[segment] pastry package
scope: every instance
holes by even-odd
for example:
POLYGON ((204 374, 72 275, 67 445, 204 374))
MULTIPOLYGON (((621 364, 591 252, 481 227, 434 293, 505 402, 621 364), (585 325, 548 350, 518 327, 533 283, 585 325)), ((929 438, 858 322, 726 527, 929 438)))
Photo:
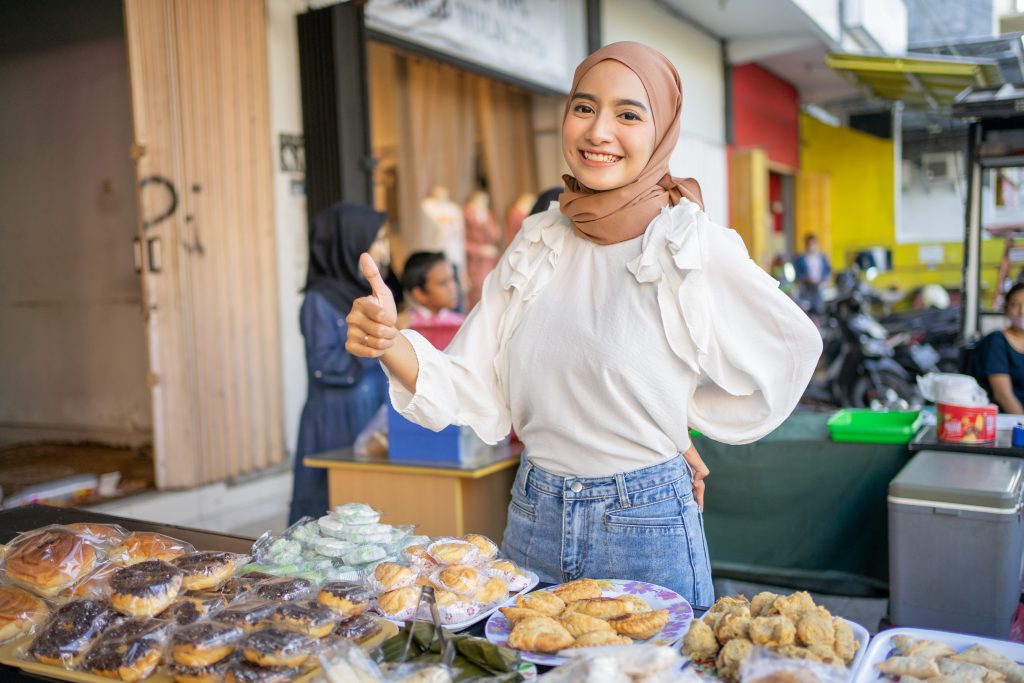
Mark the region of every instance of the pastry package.
POLYGON ((385 561, 380 563, 366 576, 366 585, 376 594, 381 594, 388 591, 416 584, 417 574, 412 568, 396 562, 385 561))
POLYGON ((315 655, 319 644, 316 639, 299 632, 272 627, 249 632, 238 644, 237 648, 246 660, 256 665, 264 667, 300 667, 310 656, 315 655))
POLYGON ((429 555, 440 565, 469 565, 476 564, 479 560, 479 549, 472 543, 457 538, 443 537, 429 544, 426 549, 429 555))
POLYGON ((847 683, 850 673, 844 668, 808 659, 793 659, 777 655, 764 648, 755 647, 739 668, 739 679, 745 683, 847 683))
POLYGON ((376 610, 386 618, 396 621, 406 621, 414 618, 417 613, 417 608, 420 601, 421 588, 417 586, 408 586, 384 593, 376 598, 376 610))
POLYGON ((596 650, 580 649, 566 650, 559 654, 568 657, 568 661, 541 678, 546 683, 575 683, 579 681, 638 683, 699 683, 702 679, 690 668, 680 671, 683 659, 670 647, 643 644, 626 646, 608 646, 596 650))
POLYGON ((212 592, 210 593, 198 593, 182 596, 167 610, 166 615, 180 626, 195 623, 201 620, 215 617, 216 613, 228 604, 228 598, 220 593, 212 592))
POLYGON ((194 669, 208 667, 226 659, 234 653, 236 646, 247 633, 241 626, 214 621, 205 620, 176 629, 170 636, 169 649, 169 658, 177 665, 194 669))
POLYGON ((463 536, 461 539, 472 544, 478 548, 480 561, 486 561, 494 559, 499 554, 499 548, 491 539, 483 535, 471 533, 463 536))
POLYGON ((0 643, 8 641, 15 638, 35 631, 46 619, 49 614, 49 608, 46 603, 37 596, 19 587, 6 585, 0 585, 0 643))
POLYGON ((84 598, 103 599, 108 598, 110 590, 109 582, 114 573, 119 570, 120 566, 108 562, 99 565, 91 572, 74 585, 61 592, 56 599, 62 602, 67 600, 84 598))
POLYGON ((382 675, 377 665, 364 650, 350 640, 346 639, 338 639, 327 646, 317 655, 322 671, 320 678, 314 680, 326 683, 374 683, 382 680, 382 675))
POLYGON ((481 569, 465 564, 455 564, 437 567, 428 577, 431 584, 437 589, 471 597, 479 590, 488 577, 481 569))
POLYGON ((502 578, 507 582, 510 592, 517 593, 527 588, 530 583, 530 578, 523 569, 510 560, 504 559, 494 559, 484 563, 483 568, 488 574, 502 578))
POLYGON ((359 614, 342 620, 330 634, 329 639, 343 639, 350 640, 356 643, 362 643, 376 635, 383 629, 380 622, 367 614, 359 614))
POLYGON ((346 618, 361 615, 368 608, 373 597, 373 593, 359 582, 339 581, 332 581, 320 586, 316 599, 320 603, 332 609, 340 616, 346 618))
POLYGON ((261 628, 270 624, 273 614, 277 607, 277 603, 265 600, 253 599, 248 599, 226 606, 217 613, 216 620, 222 623, 236 625, 247 631, 261 628))
POLYGON ((132 532, 123 538, 121 542, 109 550, 109 556, 112 562, 124 565, 132 565, 148 560, 157 560, 170 561, 189 553, 196 552, 192 544, 155 532, 132 532))
POLYGON ((117 524, 86 522, 63 524, 64 528, 82 537, 100 547, 109 548, 119 545, 125 537, 129 535, 129 531, 117 524))
POLYGON ((407 546, 399 553, 400 558, 418 573, 424 575, 429 575, 433 570, 437 568, 438 564, 429 553, 426 548, 426 544, 415 544, 407 546))
POLYGON ((330 634, 341 619, 340 615, 333 609, 315 600, 286 602, 279 605, 272 616, 272 625, 277 628, 295 631, 317 638, 321 638, 330 634))
POLYGON ((159 614, 172 605, 182 592, 184 571, 163 560, 153 559, 119 568, 109 579, 109 598, 111 606, 122 614, 139 617, 150 617, 159 614))
POLYGON ((382 514, 381 512, 364 503, 354 502, 335 506, 332 510, 329 511, 328 515, 346 524, 355 526, 359 525, 374 524, 378 523, 382 514))
POLYGON ((308 579, 297 577, 286 577, 282 576, 264 580, 256 583, 253 587, 252 593, 260 599, 278 602, 302 599, 314 595, 315 584, 308 579))
POLYGON ((182 587, 188 591, 208 590, 215 589, 233 577, 240 568, 249 562, 249 556, 223 551, 195 551, 181 556, 171 560, 171 564, 184 572, 182 587))
POLYGON ((89 648, 109 626, 120 622, 125 619, 103 601, 85 599, 68 602, 58 608, 38 631, 25 652, 30 657, 44 664, 60 667, 71 668, 79 662, 89 648))
POLYGON ((82 660, 79 669, 107 678, 119 679, 123 681, 138 681, 146 678, 153 672, 161 660, 168 630, 168 624, 162 621, 147 619, 128 619, 109 627, 88 650, 82 660))
POLYGON ((9 544, 3 563, 3 572, 9 581, 45 597, 52 597, 73 586, 92 571, 104 559, 101 548, 83 536, 78 535, 62 526, 54 525, 21 534, 9 544))

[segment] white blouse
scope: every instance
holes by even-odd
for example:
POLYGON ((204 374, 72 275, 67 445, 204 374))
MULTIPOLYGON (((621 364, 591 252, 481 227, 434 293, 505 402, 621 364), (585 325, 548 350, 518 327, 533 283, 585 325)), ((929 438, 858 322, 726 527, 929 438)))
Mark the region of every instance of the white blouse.
POLYGON ((496 443, 514 426, 535 465, 561 475, 586 477, 605 476, 662 462, 689 447, 688 426, 724 443, 746 443, 763 437, 787 418, 802 394, 821 354, 821 336, 810 320, 749 257, 736 231, 713 224, 696 205, 684 200, 678 206, 663 209, 640 238, 604 247, 577 236, 555 203, 545 212, 529 217, 485 284, 482 298, 448 348, 441 353, 415 331, 405 331, 420 362, 415 396, 396 380, 390 382, 391 403, 406 418, 436 431, 453 424, 470 426, 485 442, 496 443))

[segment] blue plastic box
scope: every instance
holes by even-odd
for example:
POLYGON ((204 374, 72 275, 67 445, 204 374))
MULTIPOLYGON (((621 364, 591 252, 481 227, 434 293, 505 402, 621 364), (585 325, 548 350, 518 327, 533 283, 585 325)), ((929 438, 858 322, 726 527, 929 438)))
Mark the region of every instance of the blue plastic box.
POLYGON ((433 462, 463 462, 472 461, 486 454, 491 447, 480 439, 470 427, 450 426, 437 433, 403 418, 389 403, 388 410, 388 433, 389 459, 406 462, 428 461, 433 462))

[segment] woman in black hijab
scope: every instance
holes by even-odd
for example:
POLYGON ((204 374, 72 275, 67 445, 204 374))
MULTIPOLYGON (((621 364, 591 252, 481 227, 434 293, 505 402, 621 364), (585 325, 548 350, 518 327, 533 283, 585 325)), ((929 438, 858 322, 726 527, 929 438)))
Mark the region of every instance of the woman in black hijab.
POLYGON ((377 360, 353 357, 344 348, 347 331, 345 317, 355 299, 369 294, 371 290, 359 267, 359 254, 369 251, 380 267, 386 259, 386 215, 357 204, 344 202, 335 204, 316 215, 310 227, 309 242, 309 261, 304 300, 300 313, 300 327, 305 340, 308 392, 300 423, 295 459, 293 492, 289 518, 291 524, 303 515, 322 516, 328 507, 326 470, 305 467, 301 461, 306 456, 328 450, 352 446, 358 434, 387 398, 386 377, 377 360))

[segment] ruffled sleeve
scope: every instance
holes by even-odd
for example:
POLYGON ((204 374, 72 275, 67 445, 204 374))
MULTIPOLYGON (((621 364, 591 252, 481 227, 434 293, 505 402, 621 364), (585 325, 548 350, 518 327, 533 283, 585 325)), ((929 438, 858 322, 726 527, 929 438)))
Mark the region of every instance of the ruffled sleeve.
POLYGON ((812 322, 790 298, 778 288, 778 283, 750 259, 737 232, 710 222, 695 204, 686 201, 662 212, 645 235, 642 254, 628 266, 640 282, 657 283, 659 309, 669 344, 676 355, 700 377, 688 402, 687 423, 716 441, 738 444, 760 439, 781 424, 795 407, 810 380, 822 350, 821 336, 812 322))
POLYGON ((412 330, 403 331, 415 350, 419 364, 416 393, 409 392, 388 373, 391 401, 398 412, 408 419, 436 432, 452 424, 468 426, 486 443, 497 443, 511 430, 511 415, 507 391, 508 363, 506 345, 520 319, 523 308, 551 278, 568 229, 567 222, 555 207, 526 219, 495 270, 485 279, 481 300, 473 309, 452 341, 444 351, 437 350, 423 336, 412 330))

